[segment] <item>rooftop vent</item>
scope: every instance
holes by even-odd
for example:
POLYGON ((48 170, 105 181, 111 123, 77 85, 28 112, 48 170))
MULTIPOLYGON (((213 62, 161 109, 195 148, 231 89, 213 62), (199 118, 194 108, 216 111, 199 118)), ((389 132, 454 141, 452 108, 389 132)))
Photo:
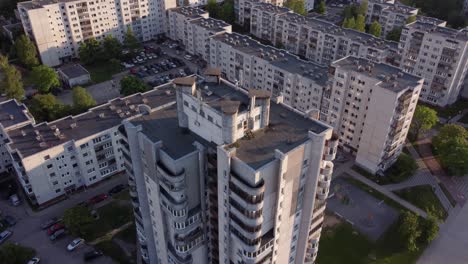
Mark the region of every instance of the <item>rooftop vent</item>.
POLYGON ((70 126, 72 129, 77 127, 77 123, 75 122, 73 123, 71 123, 70 126))
POLYGON ((9 115, 9 119, 11 120, 14 120, 14 115, 9 115))
POLYGON ((100 113, 99 116, 100 118, 104 118, 105 117, 105 113, 100 113))
POLYGON ((40 142, 40 144, 39 144, 41 148, 46 148, 47 147, 47 143, 45 142, 40 142))
POLYGON ((23 130, 21 130, 21 133, 23 137, 27 135, 27 133, 23 130))

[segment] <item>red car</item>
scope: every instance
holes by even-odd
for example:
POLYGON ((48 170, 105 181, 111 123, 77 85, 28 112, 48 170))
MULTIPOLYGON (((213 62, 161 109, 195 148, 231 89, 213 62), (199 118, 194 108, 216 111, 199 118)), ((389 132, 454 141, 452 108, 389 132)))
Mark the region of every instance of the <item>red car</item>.
POLYGON ((100 194, 96 196, 95 196, 89 200, 89 203, 92 204, 96 204, 107 199, 108 197, 108 195, 104 194, 100 194))
POLYGON ((58 230, 63 229, 66 227, 63 224, 59 223, 52 225, 47 231, 47 233, 49 236, 55 233, 58 230))

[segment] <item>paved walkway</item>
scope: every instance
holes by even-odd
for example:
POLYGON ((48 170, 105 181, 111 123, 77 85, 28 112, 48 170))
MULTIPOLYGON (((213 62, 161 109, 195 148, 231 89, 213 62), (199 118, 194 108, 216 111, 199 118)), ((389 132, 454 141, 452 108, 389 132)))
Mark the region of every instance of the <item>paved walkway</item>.
POLYGON ((394 184, 384 185, 384 187, 391 191, 399 190, 416 186, 427 185, 432 186, 434 192, 440 201, 442 205, 448 213, 453 208, 449 200, 438 184, 438 180, 431 173, 427 167, 423 159, 419 155, 418 153, 409 142, 406 146, 409 151, 411 155, 415 160, 418 166, 418 169, 415 174, 410 178, 400 183, 394 184))
POLYGON ((410 210, 419 215, 425 218, 427 218, 427 216, 426 212, 403 199, 398 196, 391 191, 384 187, 372 181, 361 175, 353 170, 350 170, 346 172, 349 175, 353 178, 360 181, 365 184, 379 192, 385 195, 389 198, 393 200, 409 210, 410 210))
POLYGON ((109 240, 118 233, 123 230, 127 228, 134 223, 131 221, 129 222, 128 222, 118 228, 114 229, 110 231, 106 234, 98 238, 93 241, 88 243, 88 244, 93 245, 95 245, 103 241, 109 240))

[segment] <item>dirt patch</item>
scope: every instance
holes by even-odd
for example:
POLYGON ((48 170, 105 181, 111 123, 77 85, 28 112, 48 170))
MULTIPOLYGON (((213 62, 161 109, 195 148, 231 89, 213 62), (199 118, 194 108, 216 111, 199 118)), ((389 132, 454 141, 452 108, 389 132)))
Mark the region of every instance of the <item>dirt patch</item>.
POLYGON ((343 222, 342 220, 335 215, 333 214, 326 214, 324 218, 323 228, 330 228, 335 226, 343 222))

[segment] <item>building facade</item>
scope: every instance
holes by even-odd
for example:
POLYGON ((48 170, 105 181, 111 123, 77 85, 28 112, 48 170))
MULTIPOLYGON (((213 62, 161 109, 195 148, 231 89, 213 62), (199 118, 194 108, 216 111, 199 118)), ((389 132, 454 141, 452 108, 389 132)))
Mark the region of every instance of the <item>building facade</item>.
POLYGON ((370 24, 375 21, 379 22, 382 27, 382 37, 385 38, 389 32, 395 29, 401 28, 406 25, 409 17, 416 16, 418 13, 418 9, 412 7, 397 3, 393 0, 369 0, 368 3, 368 8, 366 14, 366 23, 370 24))
POLYGON ((235 18, 236 23, 248 29, 250 25, 251 13, 251 7, 257 3, 267 3, 271 4, 275 6, 283 6, 284 1, 282 0, 264 0, 266 1, 260 0, 235 0, 234 2, 235 18))
POLYGON ((327 123, 334 127, 334 131, 338 134, 340 144, 344 150, 353 153, 356 157, 356 163, 372 173, 382 172, 389 168, 396 160, 404 147, 407 135, 423 83, 423 79, 419 77, 405 73, 400 69, 390 65, 374 63, 365 59, 353 57, 348 57, 331 63, 330 71, 333 76, 333 82, 323 99, 322 113, 327 123))
POLYGON ((400 67, 404 70, 425 79, 424 86, 420 95, 420 99, 425 102, 442 107, 453 103, 457 100, 463 85, 468 69, 468 29, 457 30, 419 21, 406 25, 403 29, 399 46, 402 58, 400 67))
POLYGON ((169 37, 180 42, 184 45, 185 51, 191 54, 196 55, 202 58, 206 61, 209 61, 210 47, 210 37, 226 32, 231 33, 232 31, 232 26, 226 22, 208 17, 208 13, 202 9, 190 7, 182 7, 168 10, 169 24, 169 37))
POLYGON ((49 123, 45 122, 36 124, 31 118, 12 127, 7 125, 18 119, 15 113, 24 113, 28 115, 24 105, 15 106, 11 103, 10 107, 3 107, 7 116, 15 116, 11 119, 2 121, 4 140, 11 163, 4 166, 13 168, 21 185, 31 202, 40 206, 53 202, 59 198, 80 188, 93 185, 104 179, 124 170, 124 165, 121 150, 120 135, 117 130, 122 120, 131 118, 141 115, 147 109, 155 109, 171 101, 175 97, 162 88, 142 94, 136 94, 128 97, 115 99, 106 104, 95 107, 86 112, 76 116, 69 116, 49 123))
POLYGON ((216 74, 209 74, 199 82, 194 76, 174 80, 176 95, 176 104, 125 123, 123 135, 126 146, 123 150, 131 185, 135 209, 142 217, 137 219, 137 231, 140 241, 146 248, 144 260, 148 263, 264 263, 273 261, 277 263, 313 263, 318 247, 337 143, 330 127, 279 102, 270 100, 270 92, 253 89, 245 91, 222 79, 216 74))
POLYGON ((172 0, 81 0, 71 1, 33 0, 18 3, 18 9, 25 33, 36 44, 42 63, 49 66, 57 66, 62 63, 78 56, 78 50, 81 43, 91 38, 102 40, 106 35, 111 35, 122 41, 128 28, 132 29, 136 37, 143 41, 147 41, 157 37, 166 32, 166 9, 176 7, 176 1, 172 0))

